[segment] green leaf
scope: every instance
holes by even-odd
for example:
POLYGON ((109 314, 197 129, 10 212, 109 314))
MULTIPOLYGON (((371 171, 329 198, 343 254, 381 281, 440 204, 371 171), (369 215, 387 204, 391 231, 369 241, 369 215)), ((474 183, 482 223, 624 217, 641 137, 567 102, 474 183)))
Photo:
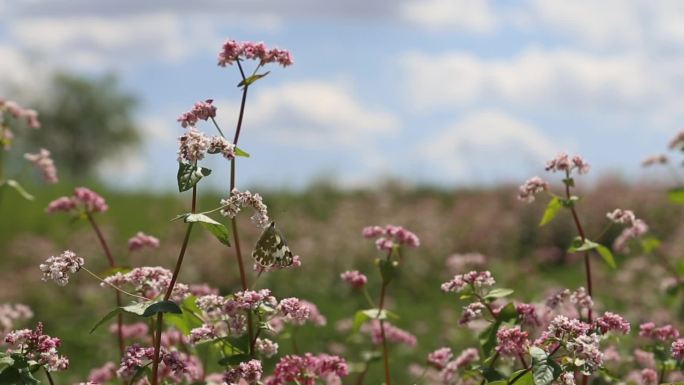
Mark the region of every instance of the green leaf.
POLYGON ((211 174, 211 170, 207 168, 192 165, 187 163, 179 162, 179 167, 177 177, 179 192, 183 192, 188 190, 195 186, 202 178, 211 174))
POLYGON ((485 357, 491 356, 490 355, 497 344, 496 335, 499 327, 501 323, 497 321, 489 326, 481 332, 479 336, 478 335, 479 342, 485 357))
POLYGON ((182 310, 182 314, 177 314, 169 313, 164 316, 164 321, 172 325, 182 332, 185 335, 189 335, 191 330, 202 325, 202 321, 199 317, 200 311, 196 304, 196 297, 191 295, 184 299, 180 306, 182 310))
POLYGON ((34 196, 27 192, 17 181, 12 179, 9 179, 4 183, 11 187, 24 198, 27 200, 34 200, 34 196))
POLYGON ((600 246, 599 244, 592 241, 588 239, 584 239, 584 243, 580 237, 576 237, 572 242, 568 252, 574 253, 575 252, 588 251, 596 248, 600 246))
POLYGON ((492 385, 506 385, 507 383, 507 381, 505 380, 499 380, 495 381, 488 381, 487 384, 492 385))
POLYGON ((139 302, 141 303, 136 303, 122 307, 121 308, 122 311, 132 314, 140 316, 142 316, 145 311, 152 303, 153 302, 139 302))
POLYGON ((532 371, 525 369, 521 369, 511 374, 508 379, 507 384, 524 385, 534 385, 534 381, 532 371))
POLYGON ((361 353, 361 357, 364 362, 369 363, 375 362, 379 361, 382 357, 382 353, 378 351, 362 351, 361 353))
POLYGON ((354 317, 352 329, 353 333, 357 333, 360 329, 363 324, 368 320, 372 319, 383 320, 388 319, 388 317, 394 318, 398 318, 397 315, 384 309, 380 311, 376 308, 371 309, 361 310, 356 312, 354 317))
POLYGON ((643 237, 639 240, 643 253, 648 254, 652 253, 655 250, 660 247, 661 243, 661 241, 657 238, 653 236, 645 236, 647 237, 643 237))
POLYGON ((487 381, 489 383, 496 383, 499 381, 504 381, 505 384, 505 376, 499 371, 494 368, 490 367, 486 367, 483 371, 483 376, 487 381))
POLYGON ((160 301, 152 304, 148 306, 145 310, 142 315, 144 317, 149 317, 154 315, 158 313, 165 313, 182 314, 181 308, 175 302, 168 300, 163 300, 165 301, 160 301))
POLYGON ((672 189, 667 192, 668 200, 672 203, 681 205, 684 204, 684 187, 678 187, 672 189))
POLYGON ((93 326, 90 331, 89 334, 91 334, 99 327, 106 322, 114 317, 122 311, 122 309, 120 308, 115 308, 106 315, 93 326))
POLYGON ((380 270, 383 281, 386 284, 390 282, 398 276, 398 262, 390 260, 382 259, 379 258, 375 261, 378 266, 380 270))
POLYGON ((238 87, 248 86, 255 82, 256 81, 266 76, 271 72, 269 71, 266 72, 261 74, 256 74, 249 77, 241 81, 237 86, 238 87))
POLYGON ((498 288, 491 290, 484 298, 489 300, 492 299, 496 299, 505 297, 510 295, 514 293, 514 290, 506 288, 498 288))
POLYGON ((236 146, 234 150, 236 156, 244 157, 249 158, 250 156, 250 154, 248 153, 236 146))
POLYGON ((553 359, 549 358, 547 353, 543 350, 537 347, 533 347, 528 351, 532 357, 532 370, 534 385, 550 385, 561 373, 560 367, 553 359))
POLYGON ((547 205, 542 218, 538 226, 543 226, 550 222, 557 214, 563 206, 559 198, 553 197, 547 205))
POLYGON ((602 245, 598 245, 597 247, 597 251, 606 263, 607 265, 613 269, 616 269, 617 267, 614 257, 611 251, 606 247, 602 245))
POLYGON ((189 223, 193 223, 197 222, 201 223, 203 227, 213 234, 221 243, 227 246, 231 246, 230 239, 230 235, 226 226, 203 214, 187 214, 184 219, 184 222, 189 223))
POLYGON ((509 303, 503 307, 500 311, 498 316, 498 320, 502 322, 508 322, 517 319, 518 315, 518 313, 514 304, 513 303, 509 303))

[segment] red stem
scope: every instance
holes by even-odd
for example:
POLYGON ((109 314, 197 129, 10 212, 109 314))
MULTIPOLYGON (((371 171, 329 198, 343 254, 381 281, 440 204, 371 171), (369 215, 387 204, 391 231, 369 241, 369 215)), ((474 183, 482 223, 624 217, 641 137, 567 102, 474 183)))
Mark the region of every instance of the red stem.
MULTIPOLYGON (((385 385, 391 385, 391 380, 389 362, 389 356, 384 325, 384 320, 380 320, 380 325, 382 342, 383 354, 383 360, 385 379, 385 385)), ((387 282, 383 282, 380 295, 378 310, 378 316, 383 309, 386 291, 386 288, 388 284, 387 282)))

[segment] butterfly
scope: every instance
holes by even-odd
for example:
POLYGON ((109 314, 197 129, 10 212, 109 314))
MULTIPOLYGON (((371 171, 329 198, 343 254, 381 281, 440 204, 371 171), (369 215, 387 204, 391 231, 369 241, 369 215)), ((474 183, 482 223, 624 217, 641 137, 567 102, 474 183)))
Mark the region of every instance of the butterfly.
POLYGON ((257 263, 264 267, 286 267, 292 265, 294 260, 292 252, 288 246, 285 238, 279 230, 275 226, 275 222, 272 222, 263 232, 256 244, 252 253, 252 256, 257 263))

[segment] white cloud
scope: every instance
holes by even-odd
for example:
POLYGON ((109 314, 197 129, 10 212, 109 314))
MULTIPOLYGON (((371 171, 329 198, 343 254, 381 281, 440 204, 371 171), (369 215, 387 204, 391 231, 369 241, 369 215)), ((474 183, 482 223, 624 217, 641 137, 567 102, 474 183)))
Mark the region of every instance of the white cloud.
POLYGON ((490 5, 488 0, 415 0, 401 5, 400 12, 403 18, 410 22, 429 29, 440 29, 445 28, 480 33, 493 32, 497 27, 497 15, 494 9, 490 5))
MULTIPOLYGON (((399 121, 396 116, 379 108, 373 108, 362 105, 352 90, 342 84, 317 81, 301 81, 286 83, 274 87, 261 89, 249 102, 249 110, 256 111, 248 116, 249 124, 259 132, 260 139, 278 143, 286 143, 312 147, 325 148, 335 145, 358 145, 373 140, 376 136, 395 133, 399 127, 399 121)), ((219 103, 219 110, 236 110, 235 106, 224 103, 219 103)))
POLYGON ((558 147, 548 138, 541 134, 539 129, 502 112, 491 110, 475 112, 448 126, 419 145, 417 151, 421 158, 427 161, 429 169, 439 171, 440 181, 469 180, 482 180, 485 174, 487 177, 510 178, 515 171, 539 169, 543 162, 558 153, 558 147))
POLYGON ((684 69, 666 62, 655 63, 642 56, 629 54, 600 56, 565 49, 549 50, 529 48, 509 58, 484 59, 469 53, 457 52, 435 55, 412 53, 404 56, 403 63, 408 82, 410 100, 420 109, 469 105, 480 103, 500 104, 537 110, 545 110, 610 113, 615 112, 637 113, 655 109, 660 110, 663 105, 681 99, 678 91, 684 78, 684 69))

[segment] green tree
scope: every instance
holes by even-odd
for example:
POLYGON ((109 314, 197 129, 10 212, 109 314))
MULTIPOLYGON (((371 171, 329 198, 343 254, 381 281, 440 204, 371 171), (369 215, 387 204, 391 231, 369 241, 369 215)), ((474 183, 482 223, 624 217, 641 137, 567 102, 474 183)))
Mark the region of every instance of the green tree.
POLYGON ((66 73, 59 73, 54 76, 49 88, 44 94, 39 96, 35 104, 42 123, 42 128, 32 132, 29 141, 30 147, 44 147, 49 149, 52 153, 61 175, 82 178, 90 177, 100 162, 121 152, 125 147, 139 144, 140 138, 139 131, 133 118, 133 113, 138 103, 137 99, 129 93, 122 90, 116 77, 112 75, 106 75, 96 78, 88 78, 66 73))

